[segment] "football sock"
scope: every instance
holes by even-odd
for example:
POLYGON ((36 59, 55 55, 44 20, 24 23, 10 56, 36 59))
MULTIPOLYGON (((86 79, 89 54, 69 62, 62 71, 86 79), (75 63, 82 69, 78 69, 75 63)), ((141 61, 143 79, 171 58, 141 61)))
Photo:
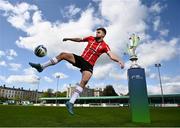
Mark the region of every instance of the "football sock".
POLYGON ((81 86, 77 86, 75 90, 74 89, 74 93, 73 93, 69 102, 73 104, 74 104, 77 98, 79 97, 80 93, 82 93, 83 89, 81 86))
POLYGON ((55 57, 46 62, 42 64, 41 65, 41 66, 43 69, 49 66, 54 65, 58 63, 58 59, 55 57))

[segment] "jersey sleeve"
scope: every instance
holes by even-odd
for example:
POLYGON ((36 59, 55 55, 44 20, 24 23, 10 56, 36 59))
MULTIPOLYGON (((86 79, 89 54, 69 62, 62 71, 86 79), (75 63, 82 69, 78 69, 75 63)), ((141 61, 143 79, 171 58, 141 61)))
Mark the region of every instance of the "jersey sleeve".
POLYGON ((90 36, 82 38, 82 42, 89 42, 90 39, 91 41, 92 37, 93 36, 90 36))
POLYGON ((110 51, 111 51, 110 47, 106 44, 104 46, 104 52, 107 53, 110 51))

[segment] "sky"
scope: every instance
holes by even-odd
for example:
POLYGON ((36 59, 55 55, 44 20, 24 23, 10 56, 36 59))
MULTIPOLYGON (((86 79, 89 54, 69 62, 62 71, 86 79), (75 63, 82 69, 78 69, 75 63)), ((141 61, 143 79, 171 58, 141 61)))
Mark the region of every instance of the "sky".
POLYGON ((160 70, 164 94, 171 94, 180 93, 180 71, 179 67, 180 63, 180 15, 179 0, 163 0, 159 1, 155 0, 78 0, 34 0, 30 1, 26 0, 0 0, 0 85, 4 84, 8 87, 21 87, 33 90, 37 89, 39 84, 39 91, 44 91, 51 87, 56 92, 57 80, 56 76, 60 74, 60 78, 58 86, 58 91, 66 91, 69 84, 74 85, 81 80, 81 74, 78 69, 65 61, 59 63, 46 69, 41 73, 39 73, 28 65, 28 62, 43 63, 62 52, 68 52, 80 55, 87 44, 86 42, 79 43, 71 42, 72 41, 63 42, 62 39, 68 37, 76 37, 80 38, 92 35, 95 36, 95 30, 99 27, 105 27, 107 31, 107 34, 104 40, 115 54, 125 62, 125 68, 122 70, 118 64, 110 60, 108 56, 104 54, 99 58, 94 67, 94 70, 92 78, 87 85, 91 88, 97 88, 104 87, 109 84, 114 86, 115 91, 119 94, 128 92, 128 88, 127 71, 132 63, 129 60, 129 56, 123 54, 127 50, 128 38, 134 33, 140 37, 140 43, 137 48, 138 64, 145 69, 148 94, 160 94, 159 80, 157 67, 153 66, 157 63, 161 64, 160 70), (47 56, 40 58, 34 55, 34 48, 41 44, 47 48, 47 56))

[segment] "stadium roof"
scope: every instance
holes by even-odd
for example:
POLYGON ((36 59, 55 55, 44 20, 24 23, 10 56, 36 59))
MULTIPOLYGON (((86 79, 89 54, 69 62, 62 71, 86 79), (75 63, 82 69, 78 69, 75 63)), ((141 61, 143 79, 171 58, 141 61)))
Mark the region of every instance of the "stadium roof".
MULTIPOLYGON (((88 100, 93 99, 98 99, 96 100, 101 99, 126 99, 130 97, 128 96, 102 96, 98 97, 80 97, 77 99, 84 99, 88 100)), ((67 100, 71 98, 69 97, 56 97, 58 98, 54 97, 43 97, 39 99, 42 100, 56 100, 54 99, 63 100, 67 100)), ((166 95, 162 95, 165 97, 180 97, 180 94, 164 94, 166 95)), ((148 95, 149 98, 156 97, 161 97, 161 95, 148 95)))

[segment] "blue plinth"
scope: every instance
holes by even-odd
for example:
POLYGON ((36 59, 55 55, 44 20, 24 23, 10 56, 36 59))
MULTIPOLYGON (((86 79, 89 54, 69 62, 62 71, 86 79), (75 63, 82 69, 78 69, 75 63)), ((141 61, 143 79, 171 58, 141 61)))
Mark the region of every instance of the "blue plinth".
POLYGON ((128 81, 129 91, 130 101, 130 105, 132 120, 134 122, 150 123, 149 105, 148 102, 147 90, 146 83, 145 72, 143 68, 130 68, 132 69, 128 69, 128 81))

